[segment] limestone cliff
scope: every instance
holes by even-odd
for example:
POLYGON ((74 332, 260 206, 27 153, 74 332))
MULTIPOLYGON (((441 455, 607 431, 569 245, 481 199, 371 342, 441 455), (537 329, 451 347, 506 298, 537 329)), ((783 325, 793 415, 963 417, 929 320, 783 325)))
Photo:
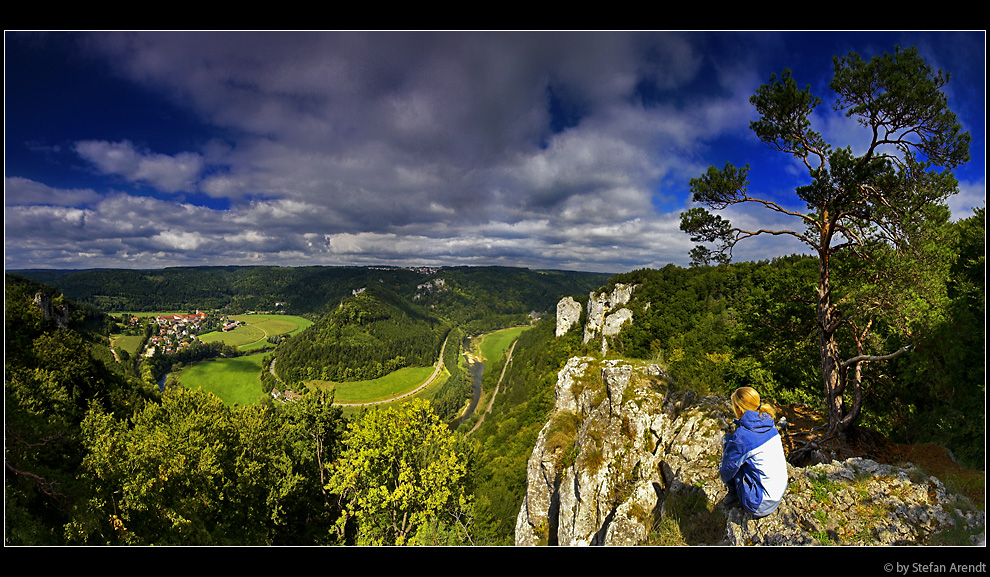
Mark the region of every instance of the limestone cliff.
POLYGON ((559 337, 565 334, 574 326, 580 322, 581 314, 581 305, 573 297, 567 297, 558 301, 556 312, 556 321, 555 336, 559 337))
MULTIPOLYGON (((57 304, 50 296, 40 292, 34 296, 34 304, 41 310, 43 317, 46 321, 53 320, 58 328, 64 329, 68 327, 68 320, 69 316, 68 307, 63 304, 57 304)), ((61 297, 55 300, 61 301, 61 297)))
POLYGON ((620 284, 615 285, 611 291, 597 292, 592 292, 589 299, 583 339, 585 344, 594 339, 601 339, 601 349, 603 353, 608 351, 608 341, 606 337, 618 334, 622 327, 632 321, 632 311, 625 307, 631 298, 636 285, 620 284))
POLYGON ((924 544, 934 534, 956 526, 971 535, 974 543, 985 544, 985 516, 964 498, 950 494, 938 479, 924 476, 911 466, 894 467, 859 458, 801 468, 789 468, 789 490, 777 511, 761 520, 720 503, 726 492, 718 476, 722 434, 732 425, 728 401, 724 396, 700 396, 688 390, 680 390, 658 366, 624 361, 578 357, 570 359, 558 374, 555 406, 528 461, 527 491, 516 521, 516 545, 628 545, 655 543, 657 528, 665 525, 688 544, 732 545, 835 544, 924 544))

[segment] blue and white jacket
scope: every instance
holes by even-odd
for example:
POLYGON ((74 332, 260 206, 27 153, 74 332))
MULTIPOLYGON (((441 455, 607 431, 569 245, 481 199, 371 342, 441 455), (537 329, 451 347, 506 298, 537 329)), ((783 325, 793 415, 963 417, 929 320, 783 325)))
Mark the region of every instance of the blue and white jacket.
POLYGON ((725 435, 723 442, 723 454, 720 470, 721 479, 736 491, 743 507, 755 516, 763 516, 775 511, 786 490, 788 480, 786 463, 781 438, 770 415, 746 410, 741 418, 735 421, 736 432, 725 435))

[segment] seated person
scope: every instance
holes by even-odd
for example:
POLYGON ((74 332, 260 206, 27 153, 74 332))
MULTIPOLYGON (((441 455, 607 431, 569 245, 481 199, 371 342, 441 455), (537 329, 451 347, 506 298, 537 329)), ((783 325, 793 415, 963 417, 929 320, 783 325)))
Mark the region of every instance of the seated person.
POLYGON ((780 435, 774 423, 774 412, 772 408, 762 405, 759 394, 751 387, 740 387, 731 396, 731 402, 736 416, 734 433, 726 434, 723 439, 723 455, 720 468, 720 476, 729 489, 724 503, 731 506, 740 501, 745 510, 757 517, 768 515, 777 508, 786 490, 788 480, 787 467, 780 435))

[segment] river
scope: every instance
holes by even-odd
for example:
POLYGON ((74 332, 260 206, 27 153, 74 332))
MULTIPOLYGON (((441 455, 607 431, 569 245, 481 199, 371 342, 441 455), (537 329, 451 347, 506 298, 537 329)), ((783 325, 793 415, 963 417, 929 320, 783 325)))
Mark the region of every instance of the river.
POLYGON ((469 371, 472 378, 472 393, 469 405, 463 414, 449 424, 451 430, 455 429, 465 420, 471 416, 476 409, 480 399, 482 388, 482 383, 485 367, 483 362, 468 359, 469 371))

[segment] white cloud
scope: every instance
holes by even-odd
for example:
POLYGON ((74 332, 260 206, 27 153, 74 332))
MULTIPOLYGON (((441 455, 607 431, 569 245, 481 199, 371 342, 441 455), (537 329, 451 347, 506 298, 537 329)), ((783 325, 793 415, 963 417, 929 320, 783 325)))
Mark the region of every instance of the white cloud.
POLYGON ((26 205, 80 206, 98 201, 102 195, 91 189, 59 189, 29 179, 17 177, 5 177, 4 198, 6 206, 26 205))
POLYGON ((195 250, 203 245, 206 240, 203 235, 197 232, 171 230, 167 230, 159 233, 152 237, 152 241, 161 245, 165 249, 172 249, 182 251, 190 251, 195 250))
POLYGON ((973 210, 977 208, 986 208, 986 192, 985 179, 978 182, 959 182, 959 193, 950 197, 948 203, 954 220, 964 219, 973 215, 973 210))
POLYGON ((103 174, 121 176, 130 182, 148 185, 162 192, 192 192, 204 166, 202 155, 190 152, 183 152, 173 156, 139 150, 129 141, 113 142, 88 140, 75 143, 75 150, 81 157, 90 162, 103 174))

